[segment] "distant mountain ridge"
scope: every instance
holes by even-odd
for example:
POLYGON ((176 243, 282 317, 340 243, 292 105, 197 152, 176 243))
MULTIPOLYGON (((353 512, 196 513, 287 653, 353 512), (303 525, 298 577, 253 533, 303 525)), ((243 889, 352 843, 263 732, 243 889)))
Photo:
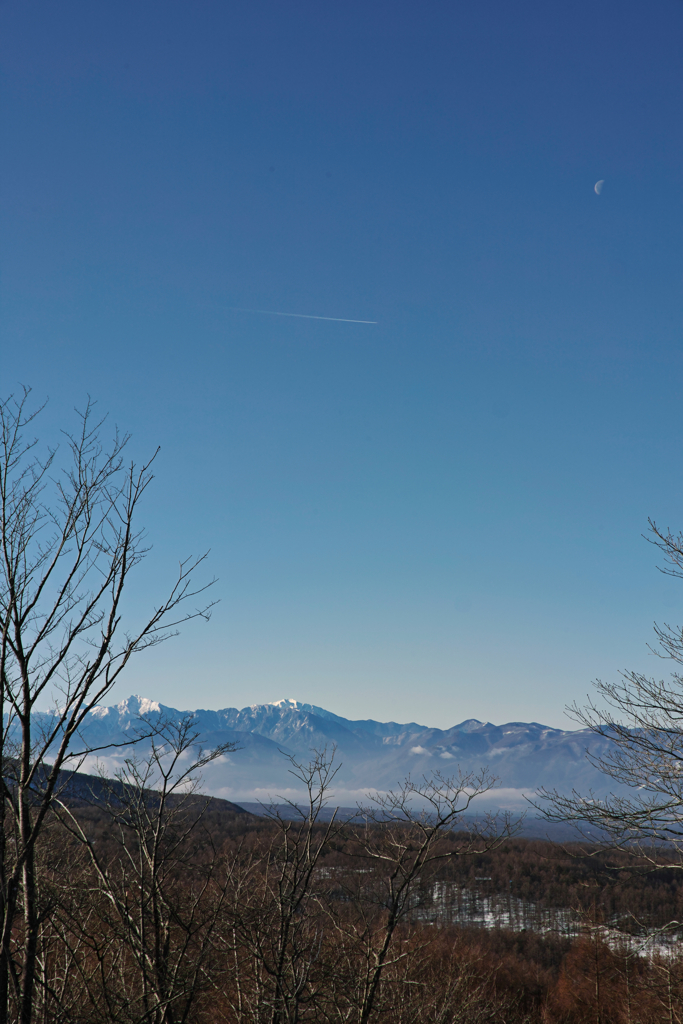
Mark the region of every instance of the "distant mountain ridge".
MULTIPOLYGON (((236 709, 181 711, 141 696, 132 696, 115 705, 94 708, 81 731, 84 741, 91 746, 119 743, 132 735, 142 722, 161 715, 174 720, 191 713, 205 747, 231 741, 241 748, 208 766, 203 782, 206 792, 231 800, 267 800, 281 796, 290 798, 300 793, 285 754, 307 762, 313 749, 336 748, 335 761, 341 766, 335 781, 335 798, 350 804, 374 791, 396 787, 409 772, 414 776, 428 775, 438 769, 445 775, 488 768, 500 779, 500 788, 488 802, 503 806, 522 805, 524 796, 544 786, 604 793, 610 789, 608 782, 586 759, 587 748, 595 755, 604 752, 610 742, 585 730, 560 730, 537 723, 512 722, 501 725, 469 719, 444 730, 413 723, 378 722, 370 719, 348 720, 321 707, 288 699, 236 709)), ((99 759, 113 770, 125 755, 125 748, 103 752, 99 759)), ((91 769, 95 758, 84 766, 91 769)))

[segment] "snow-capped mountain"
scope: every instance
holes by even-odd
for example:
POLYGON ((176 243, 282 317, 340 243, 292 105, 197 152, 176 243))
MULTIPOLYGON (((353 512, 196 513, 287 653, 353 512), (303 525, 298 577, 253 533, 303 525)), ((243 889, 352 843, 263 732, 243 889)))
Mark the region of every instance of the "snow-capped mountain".
MULTIPOLYGON (((438 769, 444 774, 475 771, 488 766, 501 782, 487 803, 510 807, 523 803, 523 793, 531 794, 540 786, 607 792, 609 782, 586 760, 586 749, 599 754, 608 742, 584 730, 565 731, 534 723, 513 722, 501 725, 470 719, 444 730, 416 724, 345 719, 322 708, 290 699, 238 709, 179 711, 147 698, 132 696, 113 706, 93 709, 81 733, 89 747, 119 742, 134 735, 142 723, 163 716, 173 720, 190 713, 206 747, 232 740, 240 749, 216 761, 205 770, 204 790, 231 800, 264 800, 281 797, 295 798, 302 788, 289 772, 288 755, 307 762, 313 749, 336 748, 335 762, 341 766, 334 785, 336 801, 351 804, 372 790, 393 788, 409 774, 416 776, 428 775, 438 769)), ((126 747, 102 752, 98 758, 113 769, 126 754, 126 747)), ((91 758, 83 768, 91 769, 96 759, 91 758)))

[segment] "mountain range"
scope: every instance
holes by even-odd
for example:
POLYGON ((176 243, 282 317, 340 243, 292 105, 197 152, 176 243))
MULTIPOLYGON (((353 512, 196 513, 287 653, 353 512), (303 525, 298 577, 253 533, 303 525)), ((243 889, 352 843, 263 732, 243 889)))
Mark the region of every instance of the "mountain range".
MULTIPOLYGON (((500 725, 469 719, 444 730, 413 723, 378 722, 370 719, 348 720, 320 707, 290 699, 238 709, 180 711, 144 697, 132 696, 115 705, 96 707, 88 716, 81 733, 86 745, 99 747, 124 741, 139 729, 141 722, 166 719, 177 720, 189 713, 205 747, 231 742, 240 748, 217 759, 204 770, 203 791, 233 801, 264 801, 299 798, 303 788, 290 773, 288 755, 305 762, 310 759, 312 750, 335 749, 335 763, 340 767, 333 786, 335 802, 352 805, 375 791, 395 788, 409 773, 414 779, 438 770, 445 775, 489 769, 500 780, 497 788, 480 802, 480 806, 515 807, 525 806, 524 795, 532 795, 541 785, 563 791, 574 789, 604 794, 610 790, 609 781, 594 768, 586 757, 587 750, 600 756, 610 742, 585 730, 560 730, 537 723, 512 722, 500 725)), ((113 772, 131 748, 118 747, 87 758, 82 770, 92 770, 97 761, 113 772)))

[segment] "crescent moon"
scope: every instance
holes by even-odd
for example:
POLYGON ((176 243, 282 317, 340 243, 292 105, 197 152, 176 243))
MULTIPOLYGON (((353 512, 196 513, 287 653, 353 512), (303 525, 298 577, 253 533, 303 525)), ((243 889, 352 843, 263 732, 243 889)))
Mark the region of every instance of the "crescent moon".
POLYGON ((604 183, 604 179, 600 179, 602 180, 597 181, 595 185, 594 186, 594 190, 597 195, 601 194, 604 183))

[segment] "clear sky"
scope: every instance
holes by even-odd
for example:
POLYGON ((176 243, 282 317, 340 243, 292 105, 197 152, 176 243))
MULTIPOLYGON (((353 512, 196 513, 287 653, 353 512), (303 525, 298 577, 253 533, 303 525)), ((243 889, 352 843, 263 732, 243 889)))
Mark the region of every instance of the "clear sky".
POLYGON ((2 59, 2 296, 0 377, 3 395, 23 381, 51 400, 43 425, 49 435, 90 392, 133 437, 136 455, 162 447, 144 518, 155 547, 130 597, 139 608, 165 588, 180 557, 209 548, 221 600, 210 625, 193 625, 173 644, 144 656, 114 695, 139 692, 177 707, 226 707, 293 697, 347 715, 449 726, 467 717, 566 724, 563 706, 624 667, 661 674, 667 667, 647 655, 653 620, 683 620, 683 586, 657 573, 657 552, 642 540, 648 516, 673 529, 683 528, 681 85, 683 4, 678 0, 532 0, 336 2, 189 0, 4 0, 0 12, 2 59), (246 309, 376 321, 371 324, 280 317, 246 309))

